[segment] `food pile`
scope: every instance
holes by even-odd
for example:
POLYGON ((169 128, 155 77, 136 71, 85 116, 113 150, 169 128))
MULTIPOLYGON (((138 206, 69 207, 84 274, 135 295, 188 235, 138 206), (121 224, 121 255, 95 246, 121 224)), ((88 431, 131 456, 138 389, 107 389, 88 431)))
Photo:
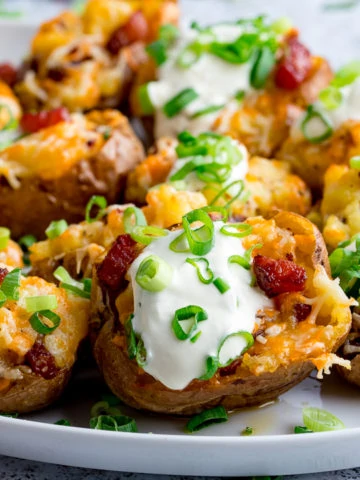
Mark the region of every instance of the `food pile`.
MULTIPOLYGON (((315 367, 321 379, 334 365, 345 378, 360 386, 360 316, 357 300, 360 295, 360 62, 355 61, 334 73, 326 59, 312 55, 289 20, 258 17, 204 26, 196 22, 179 29, 180 12, 176 0, 89 0, 82 14, 66 12, 40 26, 22 65, 0 64, 0 413, 25 413, 47 406, 63 393, 82 344, 86 341, 111 392, 132 407, 158 413, 201 416, 190 421, 189 431, 200 429, 199 424, 226 420, 226 411, 269 402, 307 377, 315 367)), ((135 423, 107 403, 93 413, 92 428, 135 431, 135 423)))

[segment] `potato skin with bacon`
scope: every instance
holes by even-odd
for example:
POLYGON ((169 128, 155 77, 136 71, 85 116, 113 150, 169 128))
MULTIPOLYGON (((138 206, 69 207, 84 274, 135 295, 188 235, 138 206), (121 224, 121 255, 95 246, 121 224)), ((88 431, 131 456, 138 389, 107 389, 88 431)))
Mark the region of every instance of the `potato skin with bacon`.
POLYGON ((11 229, 14 239, 26 234, 32 234, 39 238, 44 238, 44 231, 52 220, 66 219, 70 224, 84 220, 85 205, 93 195, 104 195, 109 203, 115 203, 121 196, 127 174, 144 158, 143 147, 135 135, 126 117, 114 110, 101 111, 93 111, 85 116, 76 114, 67 122, 61 122, 32 134, 16 142, 0 153, 0 205, 2 225, 11 229))
MULTIPOLYGON (((229 409, 261 404, 274 399, 308 376, 315 364, 320 371, 327 371, 330 364, 340 361, 333 353, 345 339, 351 325, 350 302, 337 284, 330 279, 327 253, 321 234, 311 222, 294 213, 280 212, 269 221, 257 216, 246 221, 254 228, 244 242, 245 249, 258 242, 264 245, 255 252, 276 261, 295 262, 298 269, 305 271, 307 278, 304 291, 281 294, 275 297, 276 313, 270 318, 263 317, 258 327, 258 333, 265 337, 265 342, 255 341, 253 347, 227 367, 218 370, 213 378, 207 381, 193 380, 184 390, 171 390, 141 369, 135 361, 129 359, 124 325, 129 314, 133 312, 133 294, 125 275, 114 289, 104 284, 104 257, 109 263, 109 257, 103 256, 98 260, 99 266, 94 270, 92 300, 92 331, 94 355, 108 385, 114 393, 135 408, 170 414, 188 415, 200 412, 206 408, 222 405, 229 409), (295 305, 306 303, 311 304, 310 313, 297 316, 295 305)), ((131 255, 127 254, 122 267, 126 272, 131 255)), ((117 250, 113 246, 112 255, 117 250)))

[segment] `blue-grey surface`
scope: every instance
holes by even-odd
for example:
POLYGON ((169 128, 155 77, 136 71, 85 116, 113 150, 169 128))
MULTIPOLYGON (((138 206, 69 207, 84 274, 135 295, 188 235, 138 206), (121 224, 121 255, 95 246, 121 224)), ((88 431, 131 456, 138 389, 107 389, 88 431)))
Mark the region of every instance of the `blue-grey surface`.
MULTIPOLYGON (((360 44, 360 35, 358 27, 360 18, 360 0, 234 0, 224 0, 222 7, 216 2, 216 8, 209 8, 209 4, 215 4, 215 0, 183 0, 195 18, 206 2, 208 14, 213 15, 215 20, 226 17, 228 9, 247 16, 256 13, 268 13, 273 16, 287 15, 293 18, 301 30, 302 36, 306 41, 317 53, 328 56, 336 67, 358 55, 360 44), (330 4, 340 4, 344 4, 343 8, 328 8, 330 4)), ((81 479, 92 480, 119 480, 123 479, 140 480, 154 480, 160 476, 90 470, 46 464, 0 456, 0 480, 50 480, 54 479, 69 480, 81 479)), ((42 2, 42 8, 33 8, 39 6, 40 0, 6 0, 0 4, 0 8, 19 9, 24 9, 27 17, 32 18, 37 22, 41 21, 38 15, 48 16, 65 6, 66 1, 42 2)), ((283 480, 354 480, 360 478, 360 469, 306 475, 286 476, 283 480)), ((162 476, 163 480, 178 480, 192 477, 162 476)), ((211 479, 219 477, 207 477, 211 479)))

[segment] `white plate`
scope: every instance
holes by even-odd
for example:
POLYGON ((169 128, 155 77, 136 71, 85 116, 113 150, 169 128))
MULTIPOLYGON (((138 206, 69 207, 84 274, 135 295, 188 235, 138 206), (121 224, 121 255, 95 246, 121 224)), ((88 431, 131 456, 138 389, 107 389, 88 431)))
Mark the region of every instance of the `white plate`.
MULTIPOLYGON (((227 476, 294 474, 326 471, 360 466, 360 434, 360 391, 348 386, 335 376, 327 379, 322 383, 313 378, 308 379, 272 404, 262 408, 250 409, 231 414, 229 422, 212 427, 193 435, 184 435, 185 419, 143 414, 124 407, 124 412, 136 418, 140 433, 134 434, 96 431, 87 429, 91 405, 98 401, 104 387, 95 371, 88 367, 76 376, 61 401, 47 410, 27 416, 20 420, 0 417, 0 454, 54 463, 83 467, 163 474, 227 476), (329 410, 343 420, 347 428, 342 431, 319 434, 293 435, 293 426, 302 424, 301 411, 305 405, 317 406, 329 410), (52 425, 61 418, 68 418, 75 427, 64 427, 52 425), (254 427, 254 437, 241 437, 240 432, 247 426, 254 427)), ((324 14, 321 8, 322 0, 304 0, 300 3, 289 0, 218 1, 214 0, 184 0, 185 7, 193 17, 203 20, 201 12, 206 11, 206 22, 226 17, 230 5, 232 17, 268 12, 275 16, 289 14, 299 26, 308 44, 323 55, 328 54, 337 65, 357 56, 357 21, 353 11, 324 14)), ((0 61, 21 62, 35 28, 25 22, 17 25, 11 22, 0 22, 0 61)))

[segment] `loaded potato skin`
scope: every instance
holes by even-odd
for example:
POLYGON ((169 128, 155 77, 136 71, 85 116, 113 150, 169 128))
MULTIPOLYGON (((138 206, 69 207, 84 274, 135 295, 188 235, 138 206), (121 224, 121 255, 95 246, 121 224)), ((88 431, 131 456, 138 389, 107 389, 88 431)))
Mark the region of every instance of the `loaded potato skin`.
POLYGON ((126 118, 118 112, 110 110, 92 112, 86 115, 77 115, 70 117, 68 121, 63 121, 20 139, 0 153, 0 204, 3 225, 11 229, 14 239, 26 234, 32 234, 42 239, 46 228, 52 220, 64 219, 69 222, 77 222, 83 219, 86 204, 93 195, 104 195, 109 203, 113 203, 121 196, 127 174, 138 163, 143 159, 143 147, 135 135, 126 118))
MULTIPOLYGON (((194 379, 183 389, 171 389, 146 371, 147 367, 129 358, 129 338, 125 332, 125 326, 134 308, 133 288, 128 271, 134 261, 145 249, 126 235, 120 236, 106 255, 100 257, 94 270, 92 298, 92 331, 94 355, 107 383, 114 393, 135 408, 170 414, 189 415, 217 405, 230 409, 260 404, 272 400, 305 378, 316 365, 320 372, 327 371, 332 362, 342 362, 333 353, 345 339, 351 324, 350 302, 339 287, 329 276, 329 265, 325 246, 320 233, 309 221, 293 213, 281 212, 270 220, 255 217, 247 220, 246 224, 252 226, 252 231, 244 240, 244 248, 258 247, 252 253, 253 271, 258 285, 274 303, 258 312, 253 333, 254 344, 229 364, 218 369, 212 377, 206 380, 194 379), (267 282, 272 286, 277 285, 276 291, 268 289, 267 282)), ((156 322, 155 318, 149 317, 148 322, 156 322)))

